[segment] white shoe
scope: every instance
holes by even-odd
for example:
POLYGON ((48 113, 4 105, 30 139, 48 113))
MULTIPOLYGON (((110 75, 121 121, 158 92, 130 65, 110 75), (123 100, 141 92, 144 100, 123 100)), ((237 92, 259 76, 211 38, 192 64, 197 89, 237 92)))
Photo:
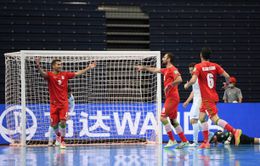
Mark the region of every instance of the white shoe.
POLYGON ((53 146, 53 141, 48 141, 48 146, 53 146))
POLYGON ((170 139, 166 146, 164 146, 164 148, 168 148, 174 146, 178 144, 176 140, 173 141, 171 140, 170 139))
POLYGON ((189 144, 189 147, 197 147, 198 145, 198 143, 197 143, 193 142, 195 143, 189 144))
POLYGON ((177 149, 181 149, 185 147, 188 147, 190 145, 188 141, 186 142, 182 142, 175 148, 177 149))
POLYGON ((56 136, 55 146, 60 146, 61 144, 61 137, 60 136, 56 136))
POLYGON ((60 149, 66 149, 66 145, 64 141, 60 143, 60 149))

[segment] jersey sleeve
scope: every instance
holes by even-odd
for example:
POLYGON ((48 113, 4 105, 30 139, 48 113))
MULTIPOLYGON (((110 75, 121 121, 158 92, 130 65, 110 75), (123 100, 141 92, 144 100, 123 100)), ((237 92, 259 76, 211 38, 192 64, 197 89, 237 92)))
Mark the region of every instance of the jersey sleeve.
POLYGON ((200 65, 198 64, 196 64, 193 70, 192 74, 195 75, 199 76, 200 65))
POLYGON ((167 70, 167 68, 162 68, 164 69, 160 69, 160 71, 164 76, 167 70))
POLYGON ((68 79, 71 79, 75 77, 75 73, 73 72, 66 72, 66 75, 68 79))
POLYGON ((173 70, 174 80, 179 76, 181 75, 178 70, 179 69, 175 69, 173 70))
POLYGON ((224 69, 219 65, 216 65, 217 73, 220 75, 224 73, 224 69))

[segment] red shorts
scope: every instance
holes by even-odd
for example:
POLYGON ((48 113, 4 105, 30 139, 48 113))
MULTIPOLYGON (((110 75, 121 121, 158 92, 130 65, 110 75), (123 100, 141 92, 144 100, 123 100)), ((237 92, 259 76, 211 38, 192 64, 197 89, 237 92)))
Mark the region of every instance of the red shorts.
POLYGON ((210 118, 217 114, 218 112, 218 110, 216 106, 216 102, 215 101, 203 100, 202 101, 200 111, 201 112, 202 112, 206 113, 209 117, 210 118))
POLYGON ((56 126, 60 121, 61 120, 66 120, 68 115, 68 102, 67 104, 61 105, 50 104, 50 114, 51 122, 51 126, 56 126))
POLYGON ((161 117, 169 117, 171 119, 176 119, 177 117, 178 108, 179 100, 178 100, 171 98, 166 98, 166 100, 164 104, 164 107, 161 113, 161 117))

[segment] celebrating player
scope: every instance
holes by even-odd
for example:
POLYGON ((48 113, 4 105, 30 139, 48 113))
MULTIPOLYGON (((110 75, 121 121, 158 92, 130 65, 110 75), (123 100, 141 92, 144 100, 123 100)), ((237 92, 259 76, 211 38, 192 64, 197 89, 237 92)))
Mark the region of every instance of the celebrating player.
POLYGON ((182 78, 178 70, 173 64, 173 58, 174 60, 173 54, 169 53, 166 53, 162 59, 162 63, 166 65, 166 68, 161 69, 157 68, 142 66, 136 66, 136 68, 140 71, 146 71, 154 73, 160 73, 164 75, 164 90, 166 98, 165 102, 164 107, 161 114, 161 121, 165 127, 165 131, 166 130, 169 137, 169 141, 167 145, 164 147, 171 147, 177 144, 177 142, 174 138, 174 137, 172 132, 171 123, 173 125, 175 129, 175 130, 181 139, 182 141, 178 147, 176 148, 181 148, 185 146, 190 145, 189 144, 179 123, 177 120, 178 105, 180 100, 179 95, 178 89, 178 85, 182 82, 182 78), (171 124, 169 122, 168 123, 167 117, 171 118, 170 119, 171 124))
MULTIPOLYGON (((216 143, 214 144, 222 143, 226 145, 233 144, 235 144, 235 140, 233 134, 229 132, 228 132, 219 131, 215 132, 214 136, 210 139, 210 143, 216 143)), ((250 137, 244 134, 241 134, 240 139, 240 144, 260 144, 260 138, 250 137)))
MULTIPOLYGON (((198 80, 198 78, 195 83, 192 86, 192 91, 187 99, 183 104, 183 107, 186 108, 190 101, 193 100, 193 103, 190 112, 190 123, 192 124, 193 130, 193 144, 190 144, 190 146, 197 146, 198 144, 198 139, 199 125, 198 121, 199 117, 199 109, 201 105, 201 97, 199 85, 198 80)), ((194 71, 194 65, 195 67, 196 63, 193 63, 189 64, 189 71, 192 76, 193 69, 194 71)))
POLYGON ((62 67, 62 63, 60 59, 56 59, 51 62, 52 71, 49 71, 45 72, 40 66, 40 58, 36 58, 36 66, 38 69, 40 73, 48 82, 48 86, 50 97, 50 109, 51 125, 56 135, 56 139, 60 144, 60 148, 66 148, 64 139, 66 130, 66 122, 68 110, 68 80, 85 73, 96 66, 96 63, 90 63, 85 69, 77 71, 78 72, 65 72, 61 71, 62 67))
POLYGON ((230 78, 229 74, 221 67, 217 64, 209 61, 212 52, 210 48, 202 48, 200 55, 201 63, 197 64, 194 69, 192 77, 189 82, 187 82, 184 86, 185 89, 187 89, 196 82, 197 78, 199 83, 201 93, 202 101, 199 118, 200 122, 201 122, 204 139, 204 141, 200 146, 199 148, 210 148, 209 140, 208 137, 209 133, 208 128, 208 124, 205 120, 207 114, 209 117, 216 125, 220 126, 233 134, 235 138, 235 145, 239 146, 238 145, 240 141, 240 136, 243 132, 239 129, 235 129, 224 120, 219 118, 217 109, 216 104, 219 100, 218 93, 217 95, 216 89, 216 85, 217 75, 220 75, 225 77, 227 83, 229 82, 229 78, 230 78))

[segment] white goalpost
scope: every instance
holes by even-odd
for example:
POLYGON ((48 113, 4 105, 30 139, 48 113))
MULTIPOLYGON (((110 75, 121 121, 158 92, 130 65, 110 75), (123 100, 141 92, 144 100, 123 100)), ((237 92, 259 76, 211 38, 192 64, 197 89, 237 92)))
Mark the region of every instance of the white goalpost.
POLYGON ((160 68, 160 51, 36 51, 30 50, 10 53, 5 53, 5 110, 3 118, 0 119, 5 125, 5 139, 12 144, 25 146, 28 145, 40 145, 47 144, 49 135, 48 130, 50 124, 49 109, 49 97, 47 81, 42 78, 36 67, 35 58, 41 56, 41 67, 46 71, 51 71, 51 61, 55 59, 60 59, 63 64, 63 71, 68 71, 75 72, 82 69, 92 61, 96 61, 98 66, 82 75, 68 81, 75 99, 75 109, 68 112, 67 129, 65 139, 66 144, 84 144, 107 143, 162 143, 162 129, 160 121, 160 113, 162 105, 161 94, 161 78, 160 74, 154 74, 147 72, 139 72, 133 67, 137 65, 143 65, 160 68))

